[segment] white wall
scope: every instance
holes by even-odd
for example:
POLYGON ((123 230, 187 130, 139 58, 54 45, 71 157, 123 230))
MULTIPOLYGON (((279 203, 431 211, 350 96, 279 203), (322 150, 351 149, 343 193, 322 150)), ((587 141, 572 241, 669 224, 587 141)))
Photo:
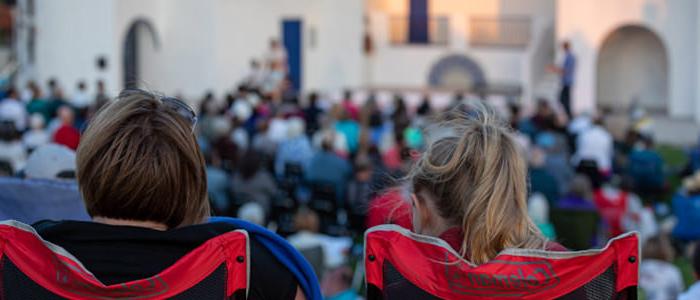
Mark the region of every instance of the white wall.
POLYGON ((598 59, 596 63, 597 89, 597 96, 598 104, 618 108, 626 108, 635 100, 641 105, 658 111, 666 109, 668 97, 668 68, 666 50, 656 36, 643 27, 630 26, 618 30, 609 37, 603 44, 598 54, 598 59))
POLYGON ((559 40, 567 39, 571 40, 573 49, 577 57, 576 83, 573 96, 575 110, 590 109, 595 107, 596 96, 595 64, 601 44, 607 35, 621 26, 629 24, 638 24, 647 27, 658 34, 667 47, 670 58, 669 90, 670 96, 668 110, 672 116, 689 117, 693 114, 696 96, 697 40, 696 16, 698 3, 694 0, 590 0, 586 1, 572 0, 559 0, 557 7, 557 36, 559 40))
POLYGON ((35 74, 26 79, 35 79, 46 94, 47 90, 46 83, 48 79, 54 77, 58 79, 67 97, 75 91, 78 80, 86 80, 90 92, 94 92, 95 80, 104 79, 107 87, 111 89, 116 87, 116 78, 110 72, 119 66, 115 60, 115 45, 112 35, 114 28, 114 2, 110 0, 97 1, 89 0, 66 0, 62 1, 46 0, 37 0, 35 4, 36 46, 35 74), (98 71, 96 62, 97 57, 103 55, 108 58, 108 72, 98 71))
POLYGON ((474 16, 495 18, 502 15, 512 15, 529 16, 533 24, 533 38, 539 36, 535 33, 554 20, 554 0, 498 0, 480 1, 434 0, 430 2, 429 12, 433 16, 447 16, 449 20, 449 45, 391 45, 389 37, 389 21, 392 16, 406 16, 408 12, 407 1, 395 0, 370 0, 368 6, 372 36, 376 51, 369 61, 370 67, 370 85, 382 87, 426 87, 431 67, 442 57, 452 54, 462 54, 472 59, 480 65, 488 81, 497 83, 518 84, 524 88, 524 96, 529 98, 532 73, 530 69, 530 61, 533 54, 528 49, 536 46, 532 42, 527 49, 507 49, 490 47, 486 48, 473 47, 469 46, 469 19, 474 16))
POLYGON ((157 66, 161 78, 152 83, 158 89, 170 94, 179 92, 189 97, 201 97, 205 90, 212 90, 219 95, 231 91, 249 69, 249 61, 254 58, 261 59, 267 49, 270 38, 281 38, 281 21, 286 18, 300 18, 303 23, 304 50, 302 55, 303 71, 303 85, 305 89, 337 89, 346 85, 357 85, 361 79, 362 3, 358 1, 331 2, 320 0, 172 0, 161 5, 158 21, 162 43, 157 66), (315 30, 315 44, 311 46, 310 33, 315 30))
POLYGON ((86 79, 91 82, 99 78, 104 80, 113 96, 123 85, 123 53, 124 41, 130 25, 137 19, 147 19, 154 27, 160 43, 156 49, 147 40, 140 44, 140 78, 143 86, 166 93, 181 93, 190 98, 200 98, 206 90, 214 90, 219 96, 231 90, 248 71, 250 58, 261 58, 267 49, 270 38, 281 36, 281 20, 288 18, 301 18, 303 23, 303 84, 305 89, 339 89, 345 86, 357 86, 361 84, 363 68, 362 44, 364 1, 284 0, 75 0, 59 1, 39 0, 37 4, 37 79, 43 82, 50 77, 58 77, 64 86, 74 87, 78 79, 86 79), (109 66, 106 72, 97 72, 95 60, 98 55, 106 55, 109 66), (312 31, 316 33, 312 43, 310 36, 312 31))

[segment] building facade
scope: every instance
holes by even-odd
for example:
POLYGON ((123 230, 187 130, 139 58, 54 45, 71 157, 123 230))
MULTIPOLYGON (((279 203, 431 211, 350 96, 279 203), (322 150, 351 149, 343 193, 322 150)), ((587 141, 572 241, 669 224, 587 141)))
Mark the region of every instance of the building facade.
POLYGON ((546 68, 562 56, 557 45, 564 40, 570 40, 577 60, 573 98, 575 111, 581 112, 601 108, 625 109, 634 104, 674 117, 700 120, 698 57, 700 53, 698 22, 699 4, 694 0, 488 0, 472 1, 450 0, 155 0, 18 0, 19 19, 24 25, 19 27, 17 49, 20 70, 16 80, 21 84, 30 79, 42 82, 56 77, 68 91, 79 81, 104 80, 113 95, 132 77, 142 86, 165 92, 199 97, 206 90, 222 93, 230 91, 249 69, 249 61, 265 54, 270 38, 278 38, 287 46, 295 77, 302 89, 336 93, 344 88, 423 92, 467 91, 498 95, 529 105, 538 97, 556 99, 559 79, 546 68), (33 9, 30 16, 26 8, 30 3, 33 9))

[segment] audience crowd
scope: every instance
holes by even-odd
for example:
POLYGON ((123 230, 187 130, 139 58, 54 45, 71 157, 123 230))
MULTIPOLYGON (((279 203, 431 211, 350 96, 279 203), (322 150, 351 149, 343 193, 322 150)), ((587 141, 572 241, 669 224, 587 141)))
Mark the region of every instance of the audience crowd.
MULTIPOLYGON (((325 296, 329 299, 356 299, 361 280, 356 263, 361 260, 363 231, 377 224, 392 223, 411 229, 411 211, 408 188, 402 179, 408 174, 427 142, 438 138, 439 132, 425 133, 430 120, 440 114, 467 113, 472 101, 491 106, 488 100, 470 100, 457 93, 449 107, 433 107, 428 95, 418 107, 410 107, 399 93, 389 105, 380 106, 373 94, 359 102, 349 89, 337 100, 321 93, 297 91, 287 74, 286 53, 277 41, 273 41, 263 61, 252 60, 249 74, 227 95, 216 95, 208 91, 198 102, 197 138, 206 160, 208 195, 215 215, 235 216, 268 228, 283 236, 307 258, 319 277, 325 296)), ((700 146, 689 150, 685 169, 671 169, 654 143, 654 136, 641 124, 647 121, 636 113, 631 115, 626 135, 620 140, 612 136, 604 113, 582 113, 569 120, 562 108, 545 99, 539 99, 531 113, 515 103, 497 112, 515 131, 520 153, 528 162, 529 214, 543 235, 569 249, 603 247, 610 238, 629 231, 640 231, 643 248, 643 258, 640 270, 640 286, 647 299, 693 299, 700 294, 698 284, 688 288, 675 261, 686 256, 700 276, 698 250, 692 255, 694 242, 700 240, 700 167, 700 146), (677 188, 669 178, 685 178, 677 188)), ((104 82, 97 82, 94 96, 87 93, 87 83, 80 81, 71 95, 66 94, 58 80, 52 79, 44 90, 37 82, 30 82, 23 88, 8 88, 0 102, 0 174, 13 177, 70 180, 75 177, 75 150, 80 142, 81 133, 94 114, 112 98, 106 94, 104 82)))

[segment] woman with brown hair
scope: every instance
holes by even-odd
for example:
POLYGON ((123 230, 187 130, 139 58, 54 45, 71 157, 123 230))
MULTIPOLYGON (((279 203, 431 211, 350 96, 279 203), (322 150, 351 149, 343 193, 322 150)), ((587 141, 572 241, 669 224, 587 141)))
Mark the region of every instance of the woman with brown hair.
MULTIPOLYGON (((221 223, 207 223, 210 211, 208 200, 204 158, 197 144, 194 132, 197 117, 188 105, 178 99, 162 97, 140 90, 124 90, 120 96, 102 109, 90 123, 82 138, 77 151, 77 181, 87 210, 94 222, 62 221, 44 221, 33 225, 43 238, 64 248, 78 259, 102 282, 108 285, 146 278, 161 272, 207 240, 237 228, 221 223)), ((254 239, 250 239, 251 254, 249 299, 294 299, 298 294, 298 284, 293 274, 274 258, 266 248, 254 239)))
POLYGON ((484 108, 478 108, 468 113, 439 123, 425 136, 434 138, 407 177, 414 191, 411 196, 414 232, 442 238, 465 258, 476 264, 486 263, 505 248, 516 248, 566 250, 561 246, 546 240, 528 216, 527 203, 526 164, 510 131, 493 113, 484 108))

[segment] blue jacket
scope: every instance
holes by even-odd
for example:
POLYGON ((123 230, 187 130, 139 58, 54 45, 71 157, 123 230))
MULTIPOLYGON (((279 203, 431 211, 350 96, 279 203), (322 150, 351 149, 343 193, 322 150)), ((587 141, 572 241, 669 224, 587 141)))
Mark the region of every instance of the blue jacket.
POLYGON ((700 195, 689 195, 684 191, 680 191, 672 198, 672 210, 678 221, 672 232, 672 236, 681 240, 692 241, 700 240, 700 226, 698 226, 697 221, 700 220, 700 195))
POLYGON ((224 222, 247 231, 250 237, 255 239, 262 244, 284 265, 293 273, 305 295, 307 300, 323 300, 317 278, 312 268, 299 252, 295 249, 284 239, 278 235, 260 226, 248 222, 233 218, 225 217, 212 217, 209 222, 224 222))

